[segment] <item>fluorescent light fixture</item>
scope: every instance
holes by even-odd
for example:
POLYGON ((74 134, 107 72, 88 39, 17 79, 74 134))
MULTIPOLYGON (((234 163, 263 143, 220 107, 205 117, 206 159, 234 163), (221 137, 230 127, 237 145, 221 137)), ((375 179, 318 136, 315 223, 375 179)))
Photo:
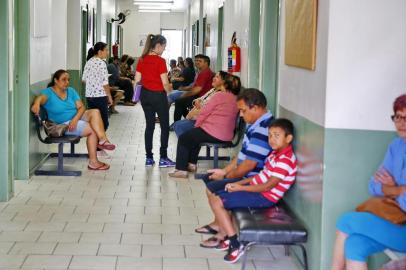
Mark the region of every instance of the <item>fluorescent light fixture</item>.
POLYGON ((141 5, 143 6, 139 6, 138 9, 141 10, 147 9, 154 10, 170 10, 170 6, 153 6, 141 5))
POLYGON ((170 1, 139 1, 135 0, 133 3, 135 4, 133 5, 152 5, 169 4, 174 4, 174 1, 168 0, 170 1))
POLYGON ((157 12, 164 13, 168 13, 172 10, 168 9, 139 9, 138 12, 157 12))

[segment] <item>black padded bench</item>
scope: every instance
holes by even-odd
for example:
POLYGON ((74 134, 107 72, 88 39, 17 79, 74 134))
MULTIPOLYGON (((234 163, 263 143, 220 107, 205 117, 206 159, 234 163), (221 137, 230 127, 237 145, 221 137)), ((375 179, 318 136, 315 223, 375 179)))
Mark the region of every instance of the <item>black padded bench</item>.
POLYGON ((43 121, 48 118, 45 109, 41 107, 40 114, 38 115, 34 115, 34 117, 38 139, 45 144, 58 144, 58 153, 51 153, 48 157, 58 157, 57 170, 42 170, 38 169, 34 171, 35 175, 60 176, 80 176, 82 171, 69 171, 64 169, 63 160, 64 157, 88 157, 88 154, 81 154, 75 153, 75 144, 80 142, 81 137, 77 136, 71 136, 67 135, 60 137, 56 138, 47 136, 43 137, 45 133, 43 125, 43 121), (69 153, 64 153, 63 148, 65 143, 69 143, 71 152, 69 153))
POLYGON ((303 256, 303 266, 305 270, 308 270, 308 266, 306 250, 302 243, 307 243, 307 231, 303 225, 282 201, 277 206, 267 209, 241 209, 233 210, 233 220, 239 232, 239 241, 245 245, 245 252, 242 259, 242 270, 244 270, 246 265, 247 254, 250 247, 256 245, 268 246, 277 245, 284 245, 287 253, 289 246, 297 246, 301 249, 303 256))

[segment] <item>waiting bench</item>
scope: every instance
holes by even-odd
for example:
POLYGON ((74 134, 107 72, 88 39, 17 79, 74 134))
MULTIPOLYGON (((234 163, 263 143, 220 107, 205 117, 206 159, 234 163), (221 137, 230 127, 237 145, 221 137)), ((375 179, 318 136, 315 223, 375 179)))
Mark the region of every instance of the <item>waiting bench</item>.
POLYGON ((290 246, 297 246, 301 249, 303 257, 303 266, 305 270, 308 270, 307 253, 303 244, 307 242, 307 231, 303 225, 288 207, 283 202, 274 207, 266 209, 237 209, 232 211, 233 218, 235 225, 239 232, 239 241, 245 245, 245 252, 242 259, 242 270, 245 270, 247 255, 249 248, 255 245, 269 246, 276 245, 284 245, 287 252, 290 246))
MULTIPOLYGON (((222 143, 201 143, 200 146, 202 147, 206 147, 206 156, 200 156, 199 155, 198 160, 213 160, 213 168, 218 168, 218 161, 221 160, 230 160, 230 156, 219 156, 219 152, 218 154, 220 148, 233 148, 239 145, 240 142, 244 134, 245 130, 245 122, 242 117, 238 116, 236 120, 236 126, 234 132, 234 138, 232 142, 222 143), (211 156, 211 152, 210 149, 213 148, 213 156, 211 156)), ((199 176, 195 177, 199 179, 199 176)))
POLYGON ((75 144, 80 142, 81 137, 77 136, 73 136, 67 135, 57 138, 51 137, 44 135, 45 133, 43 125, 43 121, 47 120, 48 118, 47 114, 44 108, 41 107, 40 114, 38 115, 34 115, 34 118, 36 126, 37 135, 40 141, 45 144, 58 144, 58 153, 51 153, 48 157, 58 157, 57 170, 42 170, 38 169, 34 171, 35 175, 60 176, 80 176, 82 171, 68 171, 64 169, 63 160, 64 157, 88 157, 88 154, 79 154, 75 153, 75 144), (64 154, 63 149, 65 143, 69 143, 71 147, 71 152, 64 154))

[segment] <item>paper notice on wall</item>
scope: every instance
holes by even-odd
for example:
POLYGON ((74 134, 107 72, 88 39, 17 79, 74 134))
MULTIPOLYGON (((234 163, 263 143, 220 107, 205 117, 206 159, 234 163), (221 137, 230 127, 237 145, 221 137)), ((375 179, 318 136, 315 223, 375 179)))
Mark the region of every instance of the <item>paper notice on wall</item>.
POLYGON ((314 70, 315 68, 316 46, 317 15, 317 0, 286 0, 286 9, 285 58, 285 64, 304 68, 314 70))
POLYGON ((139 35, 139 47, 144 47, 146 42, 147 36, 148 35, 142 34, 144 35, 139 35))

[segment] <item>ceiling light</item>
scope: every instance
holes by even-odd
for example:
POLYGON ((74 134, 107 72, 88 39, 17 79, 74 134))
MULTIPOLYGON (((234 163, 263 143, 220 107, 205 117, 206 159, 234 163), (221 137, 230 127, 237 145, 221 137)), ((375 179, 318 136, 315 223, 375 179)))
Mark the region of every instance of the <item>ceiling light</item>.
POLYGON ((143 6, 139 6, 138 9, 140 10, 149 9, 154 10, 152 9, 157 10, 170 10, 170 7, 168 6, 153 6, 141 5, 143 6))
POLYGON ((135 4, 133 5, 151 5, 168 4, 174 4, 174 1, 170 0, 166 1, 139 1, 135 0, 133 3, 135 4))
POLYGON ((138 12, 155 12, 168 13, 172 10, 168 9, 139 9, 138 12))

